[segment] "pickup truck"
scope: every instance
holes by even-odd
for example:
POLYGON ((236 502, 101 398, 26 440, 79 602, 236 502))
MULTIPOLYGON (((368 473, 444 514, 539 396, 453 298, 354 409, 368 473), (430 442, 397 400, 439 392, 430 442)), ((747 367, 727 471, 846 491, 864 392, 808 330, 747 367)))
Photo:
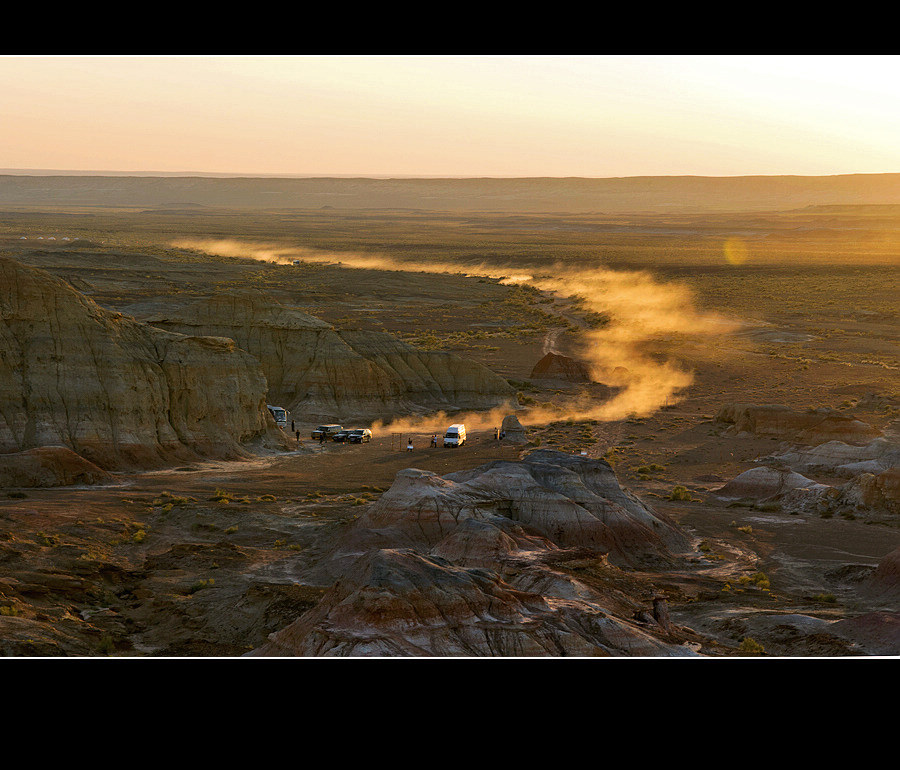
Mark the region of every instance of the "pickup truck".
POLYGON ((318 425, 317 429, 312 431, 311 436, 313 440, 319 440, 324 435, 326 439, 343 430, 343 426, 335 424, 318 425))

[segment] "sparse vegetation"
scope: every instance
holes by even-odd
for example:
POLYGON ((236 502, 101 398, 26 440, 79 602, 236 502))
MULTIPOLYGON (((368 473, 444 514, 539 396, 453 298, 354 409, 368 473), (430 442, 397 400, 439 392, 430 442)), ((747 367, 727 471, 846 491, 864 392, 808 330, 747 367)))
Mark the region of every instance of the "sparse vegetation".
POLYGON ((765 649, 763 645, 758 642, 751 637, 743 637, 741 640, 739 649, 743 652, 753 654, 758 654, 760 655, 765 653, 765 649))
MULTIPOLYGON (((750 337, 742 337, 738 345, 710 337, 703 358, 672 336, 645 340, 648 353, 697 370, 685 399, 651 415, 601 423, 560 420, 529 429, 530 446, 576 452, 591 443, 593 456, 602 452, 626 487, 635 476, 634 494, 658 502, 658 510, 693 525, 702 516, 697 561, 704 576, 714 574, 693 602, 716 601, 732 610, 795 600, 801 612, 818 603, 823 614, 838 600, 831 594, 788 596, 790 575, 778 575, 777 597, 766 574, 747 569, 753 549, 783 535, 762 516, 727 529, 728 505, 709 496, 709 510, 677 504, 711 489, 717 474, 723 476, 760 455, 737 451, 743 442, 712 421, 719 404, 734 400, 802 405, 851 382, 880 384, 885 401, 862 402, 858 393, 834 390, 833 402, 844 413, 883 425, 900 411, 900 395, 885 386, 900 365, 891 336, 896 328, 896 283, 883 269, 898 253, 893 223, 875 225, 881 215, 800 210, 759 216, 666 213, 666 230, 647 237, 604 214, 533 214, 412 212, 282 210, 276 214, 214 216, 199 209, 178 223, 187 231, 251 234, 312 244, 323 252, 378 253, 416 260, 493 259, 526 266, 535 274, 550 265, 651 271, 659 281, 682 281, 706 309, 760 322, 752 359, 746 355, 750 337), (724 267, 716 234, 726 228, 757 230, 752 261, 738 269, 724 267)), ((214 569, 224 590, 210 591, 191 604, 184 597, 213 587, 215 581, 181 577, 170 592, 195 613, 205 612, 254 559, 289 560, 309 545, 301 533, 353 521, 365 503, 387 488, 359 484, 376 479, 336 467, 300 478, 301 491, 221 473, 205 482, 229 488, 196 493, 196 476, 178 476, 110 490, 78 490, 77 514, 63 514, 42 502, 65 499, 66 490, 5 491, 8 503, 0 540, 10 566, 41 558, 39 574, 63 581, 59 565, 74 564, 94 607, 114 607, 92 627, 88 648, 103 654, 126 653, 128 637, 144 620, 128 609, 147 600, 140 592, 158 591, 151 601, 169 601, 154 581, 134 578, 134 560, 150 544, 160 563, 207 575, 214 569), (116 575, 118 596, 98 591, 99 575, 116 575)), ((580 336, 555 313, 563 304, 528 287, 512 288, 492 279, 379 276, 375 270, 356 284, 346 267, 266 265, 166 246, 174 221, 170 212, 102 212, 99 208, 87 218, 67 214, 59 220, 76 224, 99 243, 114 226, 133 229, 115 234, 115 246, 96 247, 91 258, 99 263, 120 256, 118 285, 98 274, 89 295, 103 306, 138 307, 177 292, 179 302, 217 292, 251 288, 351 329, 382 329, 429 350, 453 350, 493 368, 513 386, 519 405, 533 407, 563 403, 580 392, 577 384, 560 389, 525 380, 546 332, 559 329, 562 349, 576 350, 580 336), (178 285, 165 266, 173 265, 191 281, 178 285)), ((53 608, 54 595, 37 584, 38 601, 4 598, 0 611, 6 625, 54 622, 61 607, 75 605, 70 596, 53 608)), ((804 516, 803 532, 830 527, 849 532, 874 519, 869 513, 840 512, 804 516)), ((588 329, 611 328, 611 317, 591 311, 586 301, 565 310, 588 329)), ((735 516, 781 511, 780 505, 747 499, 733 503, 735 516)), ((45 654, 50 645, 31 630, 16 651, 45 654)), ((36 220, 34 215, 22 210, 5 218, 8 233, 36 220)), ((759 641, 745 636, 739 643, 745 654, 766 654, 759 641)), ((20 255, 53 269, 53 259, 22 249, 20 255)), ((435 453, 429 468, 443 474, 446 454, 435 453)), ((603 579, 625 581, 627 570, 610 571, 603 579)), ((732 626, 721 637, 734 647, 732 626)), ((41 215, 40 222, 53 222, 53 212, 41 215)), ((232 651, 222 643, 212 654, 232 651)))
POLYGON ((212 587, 215 583, 215 579, 209 578, 211 579, 200 580, 192 584, 187 590, 187 594, 193 594, 204 589, 212 587))
POLYGON ((744 575, 739 578, 739 582, 743 585, 753 585, 761 589, 766 590, 770 589, 770 581, 767 575, 761 571, 749 576, 744 575))

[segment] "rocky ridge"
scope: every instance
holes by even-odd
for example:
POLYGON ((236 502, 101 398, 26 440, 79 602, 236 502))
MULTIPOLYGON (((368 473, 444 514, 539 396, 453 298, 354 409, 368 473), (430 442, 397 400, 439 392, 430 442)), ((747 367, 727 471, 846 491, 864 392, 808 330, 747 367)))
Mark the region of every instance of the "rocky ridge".
POLYGON ((159 328, 182 333, 227 337, 260 361, 269 386, 269 401, 285 407, 297 418, 317 420, 388 419, 397 415, 440 410, 491 408, 514 398, 516 392, 508 382, 482 365, 449 352, 419 350, 384 332, 340 330, 296 308, 283 306, 262 293, 234 292, 204 299, 164 315, 149 316, 143 320, 159 328))

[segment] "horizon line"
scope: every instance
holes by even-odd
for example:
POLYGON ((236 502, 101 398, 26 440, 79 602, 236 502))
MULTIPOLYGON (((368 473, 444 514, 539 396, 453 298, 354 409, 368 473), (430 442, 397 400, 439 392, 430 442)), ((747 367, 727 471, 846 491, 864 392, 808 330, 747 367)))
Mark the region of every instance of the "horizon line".
POLYGON ((822 178, 844 176, 870 176, 900 174, 900 171, 868 172, 838 172, 826 174, 769 173, 723 174, 643 174, 607 176, 550 175, 448 174, 393 174, 371 173, 290 173, 254 172, 160 171, 143 170, 139 171, 105 170, 2 168, 0 172, 1 176, 108 176, 131 177, 179 177, 312 179, 321 178, 370 179, 580 179, 608 180, 613 179, 666 178, 687 178, 732 179, 755 177, 781 177, 822 178))

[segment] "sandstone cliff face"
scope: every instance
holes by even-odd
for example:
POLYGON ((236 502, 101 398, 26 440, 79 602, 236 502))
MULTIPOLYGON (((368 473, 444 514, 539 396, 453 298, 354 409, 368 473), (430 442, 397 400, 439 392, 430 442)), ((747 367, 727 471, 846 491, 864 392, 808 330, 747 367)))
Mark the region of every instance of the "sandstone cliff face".
POLYGON ((670 560, 691 549, 688 538, 675 526, 620 488, 608 463, 539 449, 519 462, 494 462, 470 471, 441 477, 415 468, 401 471, 390 488, 300 581, 330 587, 319 604, 270 638, 252 656, 533 656, 694 655, 686 631, 670 624, 665 613, 647 610, 656 597, 647 585, 633 597, 622 592, 630 566, 670 560), (561 567, 566 564, 579 564, 587 578, 561 567))
POLYGON ((269 386, 268 401, 285 407, 298 419, 325 420, 375 419, 436 409, 490 408, 514 397, 515 391, 506 381, 482 365, 448 352, 418 350, 383 332, 339 331, 311 315, 278 304, 266 295, 245 292, 222 295, 202 300, 170 314, 144 319, 155 326, 180 333, 209 335, 229 338, 260 361, 269 386))
POLYGON ((0 259, 0 453, 10 453, 48 445, 65 446, 104 469, 138 468, 200 457, 244 457, 244 443, 267 438, 283 446, 284 441, 265 409, 266 382, 257 362, 227 339, 189 337, 157 329, 99 307, 64 281, 10 259, 0 259))

